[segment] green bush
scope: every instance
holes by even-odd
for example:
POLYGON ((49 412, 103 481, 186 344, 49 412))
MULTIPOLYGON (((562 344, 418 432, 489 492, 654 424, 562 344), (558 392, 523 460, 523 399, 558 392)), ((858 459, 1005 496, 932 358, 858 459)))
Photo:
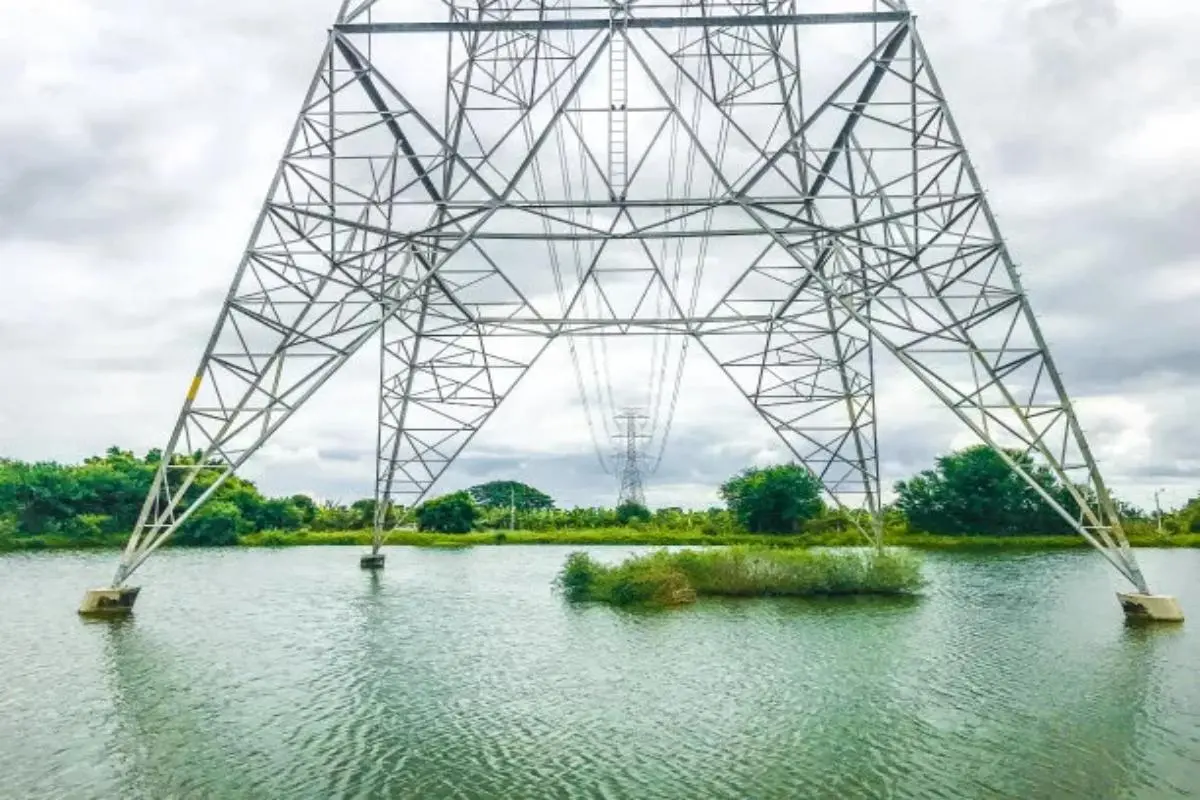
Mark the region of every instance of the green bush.
MULTIPOLYGON (((897 508, 903 512, 913 530, 940 535, 974 535, 1068 534, 1073 532, 1071 525, 1064 519, 992 449, 985 445, 976 445, 938 458, 934 469, 923 471, 912 479, 896 482, 897 508)), ((1006 455, 1025 470, 1041 488, 1066 510, 1074 513, 1078 506, 1052 471, 1023 451, 1009 450, 1006 455)))
POLYGON ((573 601, 583 601, 589 599, 593 582, 596 575, 605 568, 598 564, 585 553, 581 552, 574 552, 569 555, 563 568, 555 578, 555 587, 562 592, 567 599, 573 601))
POLYGON ((253 518, 254 526, 259 530, 297 530, 305 523, 306 507, 299 506, 290 499, 271 499, 261 503, 255 511, 253 518))
POLYGON ((50 535, 61 536, 84 545, 95 544, 105 540, 107 531, 112 527, 112 519, 109 515, 95 514, 80 514, 61 523, 50 526, 47 531, 50 535))
POLYGON ((622 525, 629 525, 635 522, 640 522, 644 523, 652 520, 652 513, 643 505, 632 502, 626 502, 617 507, 616 512, 617 522, 622 525))
POLYGON ((696 595, 685 574, 675 566, 663 559, 636 560, 614 567, 600 565, 584 553, 578 552, 569 555, 563 569, 556 578, 555 585, 569 601, 597 599, 619 606, 651 604, 656 605, 676 605, 693 601, 696 595))
POLYGON ((696 592, 683 572, 666 563, 649 565, 649 568, 619 569, 600 578, 599 587, 614 605, 679 605, 696 600, 696 592))
POLYGON ((294 538, 289 537, 281 531, 266 531, 257 536, 255 544, 259 546, 270 547, 278 547, 297 543, 294 538))
POLYGON ((807 468, 794 464, 746 469, 720 486, 720 494, 739 523, 746 530, 753 533, 789 534, 797 532, 803 523, 820 515, 825 508, 821 498, 822 484, 807 468))
POLYGON ((425 502, 416 510, 416 517, 419 530, 446 533, 467 533, 471 531, 478 516, 479 510, 471 495, 464 491, 460 491, 425 502))
POLYGON ((196 511, 181 527, 175 535, 174 543, 184 546, 229 546, 238 544, 238 536, 247 526, 238 507, 231 502, 217 501, 207 503, 196 511))
POLYGON ((853 521, 840 511, 835 511, 805 521, 800 528, 804 534, 820 534, 841 533, 853 527, 853 521))

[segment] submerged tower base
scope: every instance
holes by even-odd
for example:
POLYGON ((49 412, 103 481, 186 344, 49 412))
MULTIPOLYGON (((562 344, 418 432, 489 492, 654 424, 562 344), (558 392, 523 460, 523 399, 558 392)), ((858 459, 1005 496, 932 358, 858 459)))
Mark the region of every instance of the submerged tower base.
POLYGON ((84 598, 79 609, 79 614, 86 616, 116 617, 128 615, 132 610, 140 589, 139 587, 110 587, 91 589, 86 591, 84 598))
POLYGON ((385 554, 377 552, 373 552, 363 555, 360 559, 360 567, 364 569, 376 570, 384 568, 385 560, 385 554))
POLYGON ((1181 622, 1185 619, 1182 609, 1177 599, 1173 596, 1161 595, 1152 595, 1136 593, 1116 593, 1128 620, 1135 621, 1143 620, 1148 621, 1181 622))

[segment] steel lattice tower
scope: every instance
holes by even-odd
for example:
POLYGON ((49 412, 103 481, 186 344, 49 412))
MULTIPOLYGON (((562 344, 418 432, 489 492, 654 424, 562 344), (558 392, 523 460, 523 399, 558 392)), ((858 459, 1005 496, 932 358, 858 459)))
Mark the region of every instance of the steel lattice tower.
POLYGON ((643 458, 638 441, 647 437, 639 428, 646 416, 634 410, 628 410, 615 419, 622 430, 618 436, 623 445, 618 454, 620 485, 618 496, 618 506, 630 504, 646 507, 643 476, 643 458))
POLYGON ((156 479, 115 575, 116 588, 362 346, 382 338, 377 491, 380 528, 387 506, 419 501, 551 343, 560 337, 674 333, 709 355, 837 504, 880 514, 874 367, 879 356, 899 364, 1009 465, 1142 593, 1146 586, 905 0, 346 0, 337 15, 251 238, 169 441, 156 479), (1073 507, 1059 505, 1004 447, 1030 453, 1068 487, 1073 507))

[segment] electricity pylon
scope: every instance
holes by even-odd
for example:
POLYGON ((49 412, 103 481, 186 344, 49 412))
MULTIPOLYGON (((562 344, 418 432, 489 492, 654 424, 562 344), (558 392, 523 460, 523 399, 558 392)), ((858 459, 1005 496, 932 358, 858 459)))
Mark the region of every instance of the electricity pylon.
POLYGON ((382 338, 377 508, 419 501, 556 337, 666 333, 693 337, 838 504, 879 517, 880 491, 875 420, 875 360, 884 356, 901 365, 1107 559, 1144 596, 1148 591, 905 0, 848 0, 815 4, 798 0, 657 0, 645 3, 590 0, 345 0, 336 18, 267 197, 109 592, 119 593, 127 578, 364 344, 382 338), (1071 501, 1060 504, 1009 449, 1028 453, 1061 481, 1071 501))
POLYGON ((645 507, 646 503, 642 470, 644 461, 639 444, 640 440, 649 438, 640 428, 648 416, 631 409, 615 417, 620 433, 615 436, 623 444, 617 455, 617 461, 620 465, 620 485, 618 497, 618 506, 632 504, 645 507))

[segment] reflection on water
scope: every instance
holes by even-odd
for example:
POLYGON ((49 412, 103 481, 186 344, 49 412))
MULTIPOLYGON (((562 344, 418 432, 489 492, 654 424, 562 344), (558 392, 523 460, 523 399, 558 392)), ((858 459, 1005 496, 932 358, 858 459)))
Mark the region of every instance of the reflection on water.
MULTIPOLYGON (((149 563, 137 616, 121 623, 87 624, 74 617, 71 602, 107 563, 96 556, 44 555, 0 559, 0 668, 8 679, 0 700, 0 797, 730 797, 1000 797, 1047 798, 1168 797, 1200 792, 1200 636, 1190 627, 1123 626, 1104 563, 1088 553, 999 556, 939 555, 928 558, 929 591, 921 599, 715 600, 661 613, 566 606, 548 587, 567 549, 513 546, 448 552, 395 549, 384 572, 359 571, 352 548, 170 553, 149 563)), ((1200 575, 1200 552, 1144 554, 1148 573, 1182 588, 1200 575)))
POLYGON ((221 705, 221 699, 198 696, 170 652, 171 645, 137 629, 131 620, 107 630, 103 671, 110 683, 115 725, 109 736, 108 748, 120 775, 119 797, 153 797, 169 786, 172 793, 183 796, 237 796, 239 774, 246 761, 243 753, 237 752, 236 742, 226 741, 215 712, 221 705), (213 770, 213 764, 196 758, 197 742, 227 758, 231 769, 213 770))

